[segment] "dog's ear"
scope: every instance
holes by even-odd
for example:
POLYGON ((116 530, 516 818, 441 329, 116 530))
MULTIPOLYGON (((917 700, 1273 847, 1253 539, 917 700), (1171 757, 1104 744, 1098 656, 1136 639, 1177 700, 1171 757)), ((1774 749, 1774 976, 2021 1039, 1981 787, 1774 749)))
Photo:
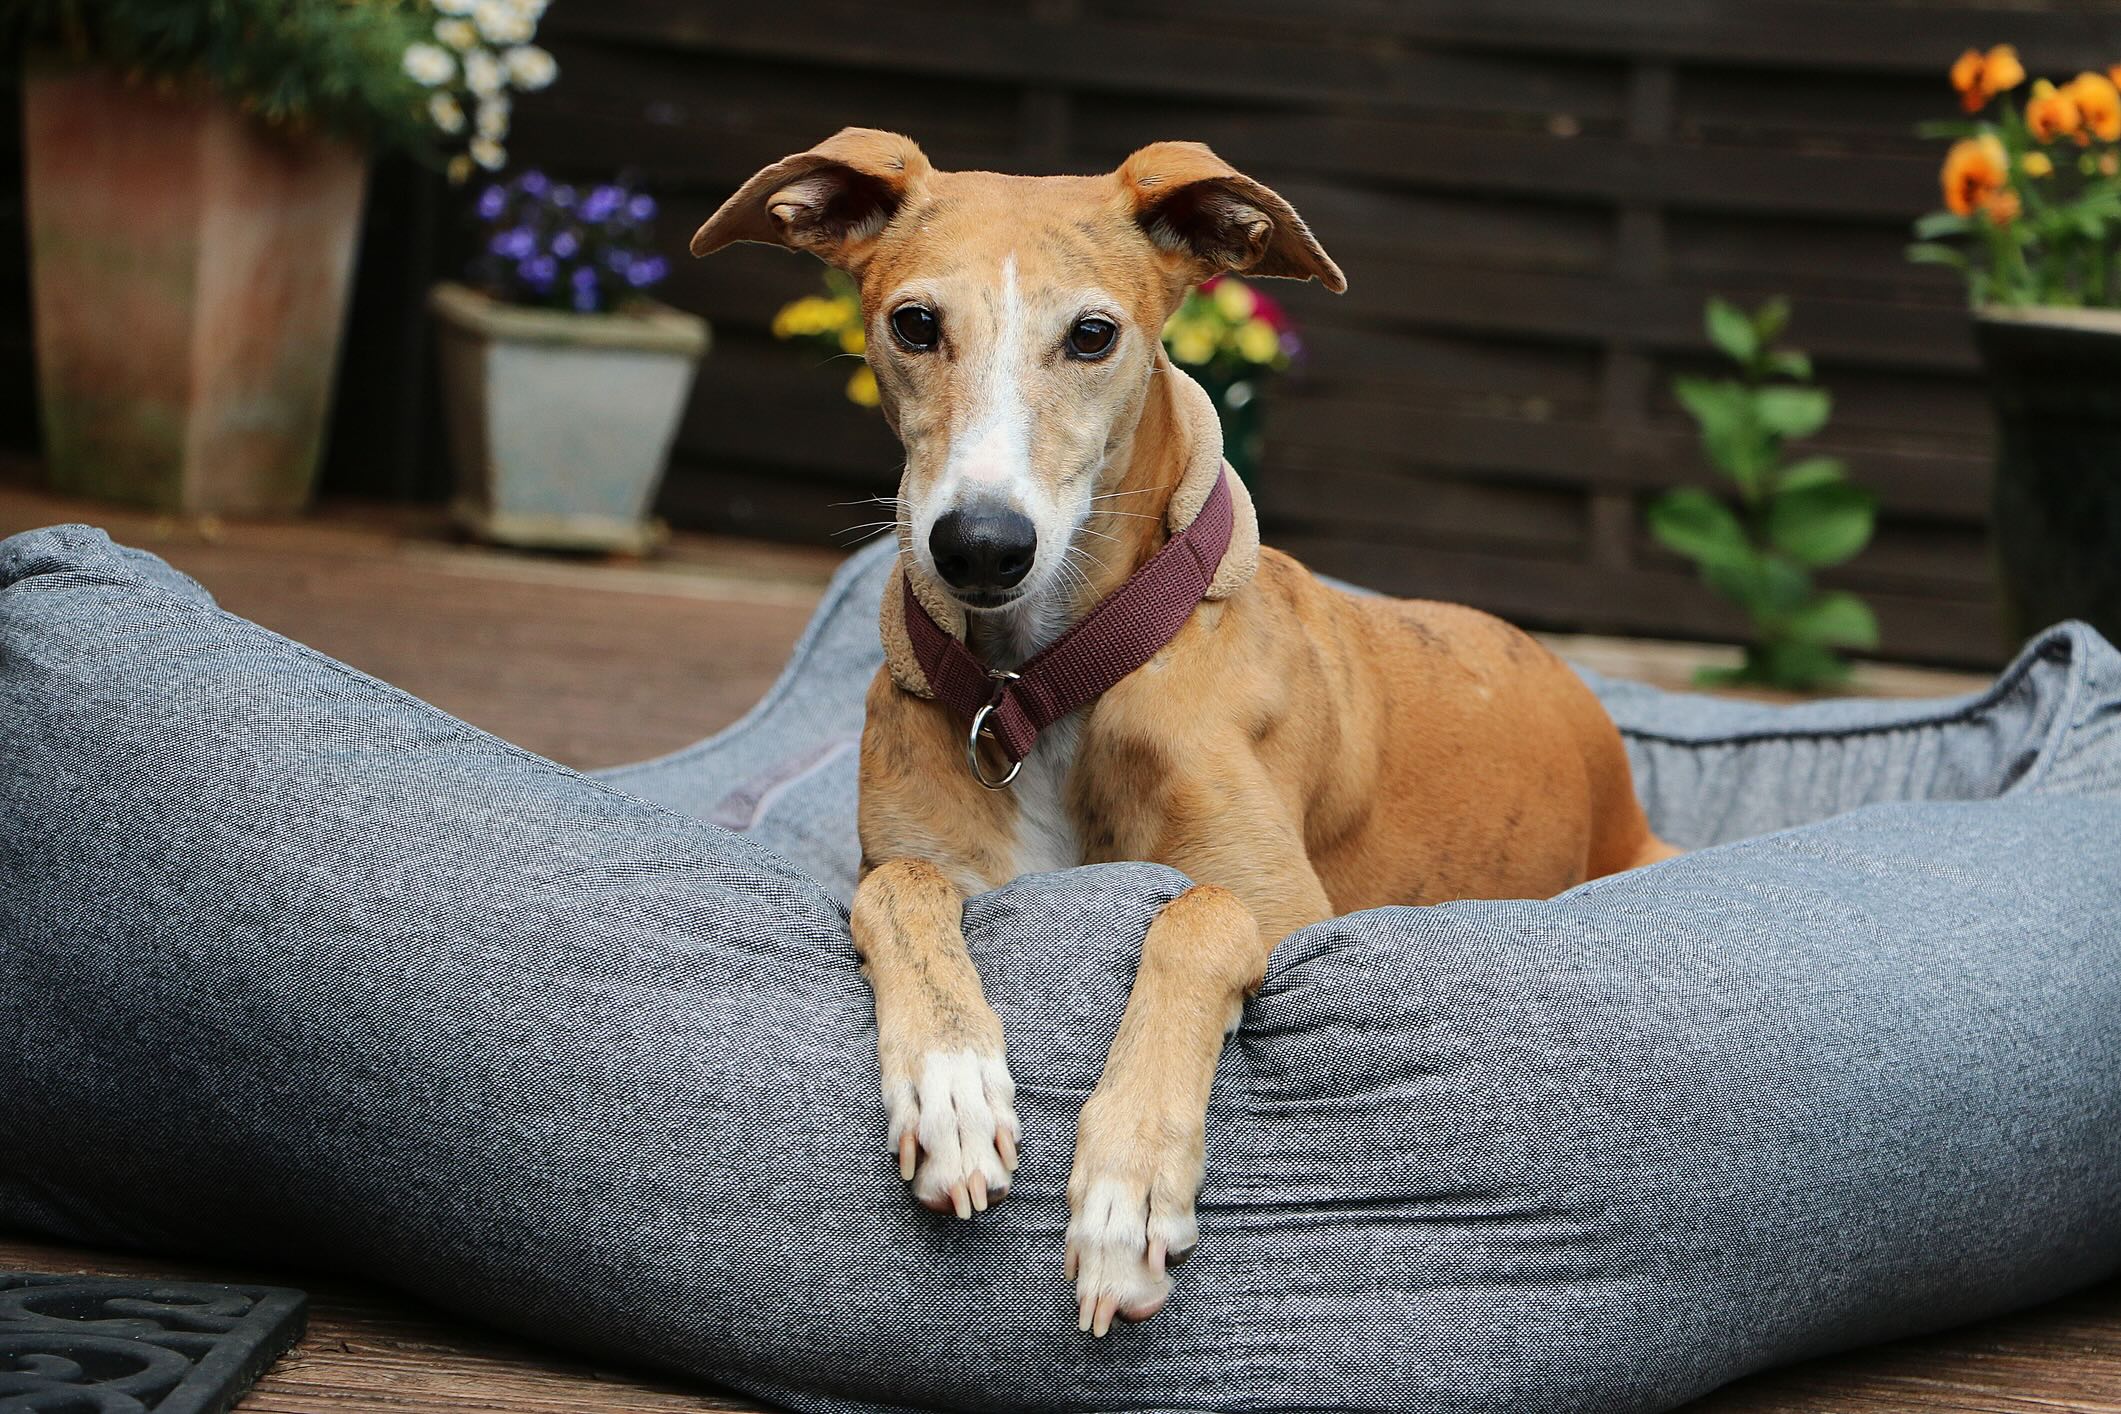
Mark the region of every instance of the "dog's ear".
POLYGON ((849 127, 811 150, 788 157, 753 175, 694 235, 689 246, 693 256, 705 256, 738 241, 762 242, 808 251, 829 263, 849 271, 859 267, 875 239, 916 186, 933 171, 919 147, 907 137, 878 130, 849 127))
POLYGON ((1335 294, 1346 290, 1345 277, 1292 207, 1272 190, 1234 170, 1202 143, 1160 142, 1137 150, 1114 174, 1133 207, 1135 219, 1158 247, 1191 262, 1190 279, 1195 282, 1225 270, 1251 275, 1319 280, 1335 294))

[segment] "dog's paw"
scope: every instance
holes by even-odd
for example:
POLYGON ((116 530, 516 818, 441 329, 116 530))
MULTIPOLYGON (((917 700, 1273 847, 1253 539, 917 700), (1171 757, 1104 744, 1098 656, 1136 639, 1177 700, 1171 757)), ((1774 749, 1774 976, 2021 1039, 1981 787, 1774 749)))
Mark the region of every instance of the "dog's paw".
POLYGON ((1124 1106, 1099 1093, 1083 1111, 1069 1190, 1071 1215, 1066 1238, 1066 1274, 1075 1284, 1080 1329, 1103 1337, 1116 1316, 1135 1322, 1161 1311, 1171 1291, 1167 1268, 1185 1259, 1199 1239, 1194 1205, 1204 1167, 1201 1116, 1122 1115, 1124 1106))
POLYGON ((1018 1160, 1019 1123, 1013 1107, 1014 1084, 1002 1055, 967 1049, 927 1051, 901 1076, 887 1077, 884 1096, 889 1122, 889 1142, 918 1202, 931 1209, 967 1219, 1007 1194, 1018 1160))

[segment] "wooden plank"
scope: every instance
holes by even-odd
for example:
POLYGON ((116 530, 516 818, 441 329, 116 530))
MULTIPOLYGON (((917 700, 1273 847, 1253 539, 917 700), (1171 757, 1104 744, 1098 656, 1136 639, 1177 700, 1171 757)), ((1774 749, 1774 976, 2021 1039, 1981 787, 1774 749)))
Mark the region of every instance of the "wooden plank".
MULTIPOLYGON (((1531 627, 1732 640, 1744 637, 1741 616, 1682 570, 1657 567, 1610 569, 1574 560, 1505 555, 1407 539, 1391 543, 1358 537, 1359 526, 1343 526, 1324 533, 1282 531, 1275 543, 1315 569, 1402 596, 1443 599, 1473 605, 1531 627)), ((1874 591, 1865 593, 1879 617, 1888 656, 1952 666, 1994 667, 2009 655, 1993 607, 1986 600, 1874 591)))
POLYGON ((1575 488, 1471 481, 1440 474, 1424 474, 1321 456, 1309 449, 1271 442, 1254 494, 1270 543, 1284 527, 1365 522, 1376 532, 1406 532, 1450 539, 1465 546, 1496 545, 1543 552, 1580 551, 1586 540, 1585 496, 1575 488))
POLYGON ((1174 63, 1168 47, 1142 44, 1137 30, 1092 19, 1059 22, 1001 7, 956 12, 946 24, 921 23, 917 12, 904 13, 892 24, 877 24, 875 9, 845 0, 814 0, 800 7, 698 6, 682 0, 603 0, 599 5, 556 8, 546 22, 552 34, 780 60, 814 60, 825 51, 838 66, 1017 84, 1059 84, 1081 91, 1143 91, 1211 98, 1243 93, 1248 101, 1333 102, 1357 93, 1369 104, 1506 112, 1565 110, 1606 116, 1618 111, 1614 74, 1597 64, 1447 54, 1371 44, 1312 43, 1294 63, 1287 44, 1232 35, 1207 26, 1186 35, 1184 62, 1174 63))
MULTIPOLYGON (((1389 402, 1321 397, 1290 400, 1272 410, 1271 447, 1299 448, 1345 464, 1442 468, 1473 478, 1537 479, 1601 487, 1647 489, 1687 484, 1706 475, 1693 432, 1667 423, 1631 430, 1574 421, 1544 420, 1474 411, 1415 408, 1389 402)), ((1878 492, 1887 508, 1948 519, 1980 520, 1986 512, 1989 463, 1985 456, 1956 454, 1939 449, 1873 445, 1828 437, 1816 449, 1848 458, 1854 478, 1878 492)))
POLYGON ((1491 192, 1692 209, 1908 220, 1935 204, 1937 161, 1927 156, 1825 152, 1700 144, 1650 144, 1560 125, 1541 129, 1407 122, 1362 111, 1273 113, 1256 110, 1195 109, 1187 122, 1170 106, 1114 104, 1087 111, 1080 126, 1087 159, 1095 166, 1118 160, 1142 132, 1184 132, 1246 168, 1306 164, 1315 172, 1353 181, 1386 181, 1449 190, 1491 192))
MULTIPOLYGON (((1305 27, 1476 49, 1612 57, 1642 56, 1681 61, 1878 73, 1939 74, 1963 48, 2011 38, 2039 68, 2104 67, 2121 48, 2121 15, 2102 5, 1999 6, 1977 3, 1872 4, 1835 0, 1631 0, 1626 4, 1591 5, 1569 0, 1312 0, 1300 12, 1305 27)), ((1274 0, 1219 0, 1217 13, 1227 24, 1281 26, 1292 21, 1291 8, 1274 0)), ((1198 11, 1189 0, 1125 0, 1127 13, 1179 22, 1198 11)))

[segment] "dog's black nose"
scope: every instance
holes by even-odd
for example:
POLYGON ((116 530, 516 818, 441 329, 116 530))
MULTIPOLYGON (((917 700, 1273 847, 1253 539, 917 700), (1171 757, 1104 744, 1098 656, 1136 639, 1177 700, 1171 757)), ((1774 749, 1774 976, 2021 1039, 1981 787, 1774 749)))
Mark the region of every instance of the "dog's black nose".
POLYGON ((940 576, 953 588, 978 593, 991 593, 1013 588, 1025 578, 1035 560, 1037 539, 1035 527, 1028 517, 1012 509, 976 507, 968 510, 952 510, 939 517, 931 533, 930 548, 940 576))

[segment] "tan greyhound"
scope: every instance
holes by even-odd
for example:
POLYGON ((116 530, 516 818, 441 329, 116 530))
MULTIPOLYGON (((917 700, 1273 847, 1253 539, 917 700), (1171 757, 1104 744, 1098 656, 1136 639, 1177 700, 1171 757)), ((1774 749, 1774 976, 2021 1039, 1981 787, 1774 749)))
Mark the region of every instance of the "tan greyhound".
POLYGON ((1540 897, 1675 853, 1649 832, 1616 729, 1583 683, 1531 638, 1484 613, 1445 604, 1355 597, 1322 584, 1291 558, 1259 547, 1251 502, 1223 465, 1216 417, 1204 393, 1164 358, 1159 331, 1189 287, 1221 271, 1346 283, 1291 206, 1196 143, 1148 145, 1108 175, 1040 178, 936 170, 905 136, 851 128, 752 177, 692 238, 695 256, 746 240, 806 250, 855 277, 883 411, 908 454, 895 516, 901 555, 882 607, 887 662, 868 693, 858 804, 864 870, 852 912, 852 935, 874 993, 889 1141, 919 1202, 966 1219, 1007 1192, 1020 1138, 1000 1023, 984 999, 960 929, 964 900, 1026 873, 1110 860, 1158 860, 1199 881, 1154 920, 1100 1083, 1080 1114, 1065 1261, 1084 1330, 1153 1315, 1168 1298, 1167 1266, 1194 1246, 1207 1096, 1220 1049, 1278 939, 1347 910, 1475 897, 1540 897), (1228 531, 1187 596, 1176 631, 1091 702, 1059 716, 1013 766, 952 710, 910 625, 996 675, 996 692, 1098 606, 1121 595, 1210 506, 1228 531))

